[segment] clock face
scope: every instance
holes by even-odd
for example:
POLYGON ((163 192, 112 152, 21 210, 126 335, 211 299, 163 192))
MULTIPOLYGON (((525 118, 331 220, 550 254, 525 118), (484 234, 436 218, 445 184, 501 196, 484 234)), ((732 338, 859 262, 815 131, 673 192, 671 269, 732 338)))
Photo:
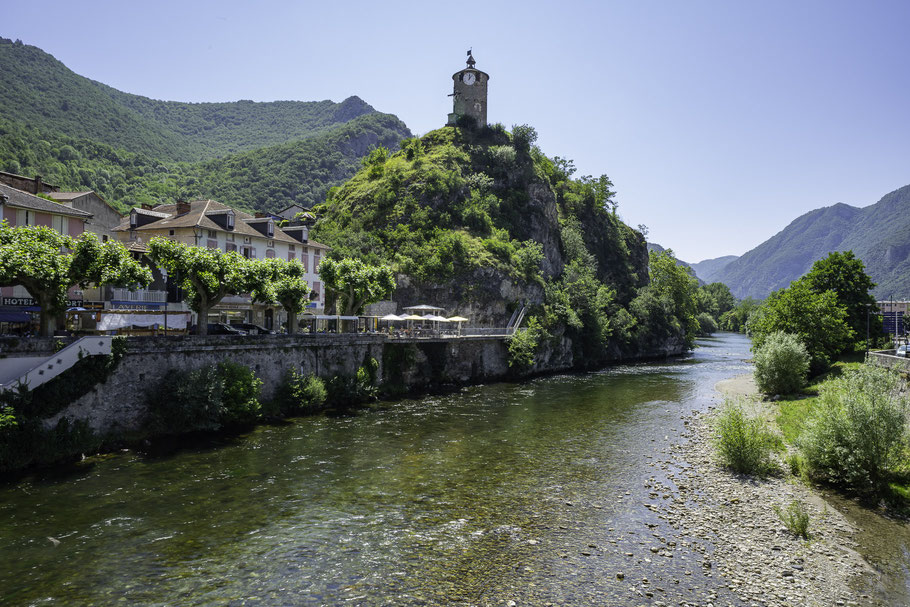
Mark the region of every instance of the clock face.
POLYGON ((473 85, 476 79, 476 78, 475 74, 471 72, 468 72, 463 75, 463 80, 464 84, 469 85, 473 85))

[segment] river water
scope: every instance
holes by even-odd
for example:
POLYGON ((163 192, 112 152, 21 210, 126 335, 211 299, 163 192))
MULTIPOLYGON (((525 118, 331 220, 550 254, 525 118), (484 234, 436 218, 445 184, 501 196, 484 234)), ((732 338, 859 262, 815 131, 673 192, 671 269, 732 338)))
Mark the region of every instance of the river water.
POLYGON ((721 604, 741 604, 712 573, 697 564, 705 556, 678 549, 674 559, 647 559, 650 535, 662 532, 662 522, 646 507, 648 478, 663 479, 655 461, 685 430, 682 417, 713 403, 715 382, 748 371, 748 341, 740 335, 725 334, 703 342, 691 356, 669 362, 619 366, 595 373, 549 377, 525 383, 468 387, 454 394, 385 403, 376 410, 342 418, 313 417, 256 429, 248 435, 163 456, 124 453, 89 459, 72 471, 30 477, 0 488, 0 604, 249 605, 492 605, 500 603, 574 605, 647 603, 616 575, 638 580, 647 577, 658 598, 672 604, 709 596, 721 604))

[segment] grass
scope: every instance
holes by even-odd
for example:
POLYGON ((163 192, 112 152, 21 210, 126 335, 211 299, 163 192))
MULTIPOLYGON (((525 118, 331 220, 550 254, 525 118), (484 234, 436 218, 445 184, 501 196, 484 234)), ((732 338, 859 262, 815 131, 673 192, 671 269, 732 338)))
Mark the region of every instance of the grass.
POLYGON ((776 505, 774 507, 774 511, 790 532, 804 539, 808 539, 809 515, 802 504, 796 500, 792 500, 785 510, 776 505))
POLYGON ((804 429, 807 422, 816 408, 818 403, 819 386, 829 379, 842 375, 845 371, 857 369, 863 365, 864 354, 860 352, 846 355, 830 367, 828 371, 810 379, 808 385, 802 389, 799 393, 782 397, 778 402, 778 413, 775 420, 782 433, 786 443, 793 445, 804 429))
MULTIPOLYGON (((784 396, 777 403, 777 412, 775 420, 787 445, 795 446, 797 440, 804 431, 809 420, 819 405, 819 389, 824 382, 842 376, 846 371, 860 369, 864 364, 865 353, 861 351, 844 355, 840 360, 836 362, 823 374, 810 378, 809 384, 796 394, 784 396)), ((889 483, 891 498, 906 505, 910 505, 910 463, 898 474, 903 480, 889 483)), ((794 453, 785 460, 793 476, 806 476, 801 456, 794 453)), ((905 461, 910 462, 910 451, 907 447, 905 461)))

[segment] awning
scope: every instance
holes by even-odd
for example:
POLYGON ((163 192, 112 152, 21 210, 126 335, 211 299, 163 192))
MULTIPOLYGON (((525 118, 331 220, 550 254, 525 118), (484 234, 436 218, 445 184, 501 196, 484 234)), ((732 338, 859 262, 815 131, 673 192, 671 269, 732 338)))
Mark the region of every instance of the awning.
POLYGON ((29 323, 31 320, 31 315, 26 312, 14 312, 0 311, 0 322, 15 323, 29 323))

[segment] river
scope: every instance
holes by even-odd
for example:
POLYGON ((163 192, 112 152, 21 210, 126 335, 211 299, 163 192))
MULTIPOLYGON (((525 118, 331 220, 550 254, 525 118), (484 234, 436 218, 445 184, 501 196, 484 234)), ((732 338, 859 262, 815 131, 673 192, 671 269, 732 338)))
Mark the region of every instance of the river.
POLYGON ((127 452, 92 458, 65 472, 42 473, 0 487, 0 604, 206 605, 489 605, 509 603, 543 605, 636 604, 621 576, 645 578, 670 605, 709 593, 720 604, 741 604, 720 579, 696 564, 701 556, 680 548, 672 559, 628 558, 640 552, 665 523, 646 507, 648 478, 663 478, 654 461, 685 432, 683 417, 716 402, 715 382, 748 371, 748 341, 740 335, 725 334, 705 341, 689 356, 669 362, 618 366, 594 373, 554 376, 523 383, 467 387, 454 394, 384 403, 375 410, 344 418, 312 417, 260 428, 246 435, 158 456, 127 452))

